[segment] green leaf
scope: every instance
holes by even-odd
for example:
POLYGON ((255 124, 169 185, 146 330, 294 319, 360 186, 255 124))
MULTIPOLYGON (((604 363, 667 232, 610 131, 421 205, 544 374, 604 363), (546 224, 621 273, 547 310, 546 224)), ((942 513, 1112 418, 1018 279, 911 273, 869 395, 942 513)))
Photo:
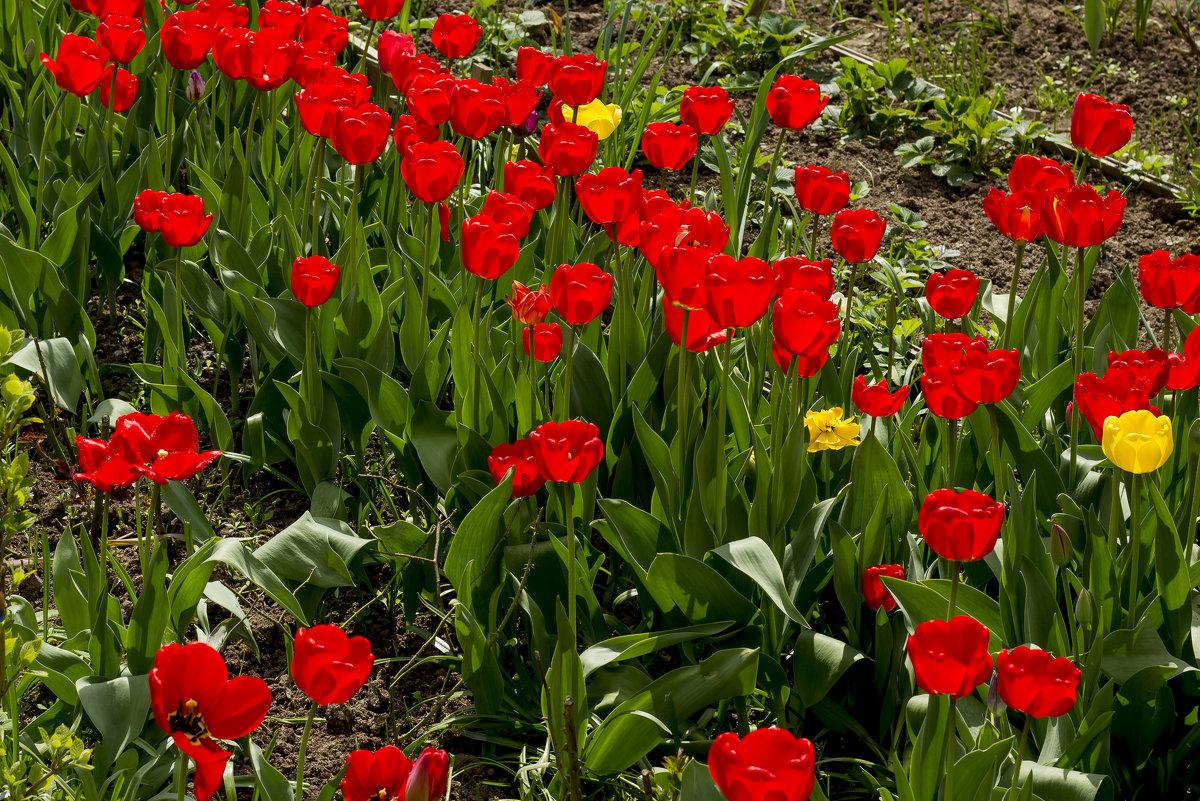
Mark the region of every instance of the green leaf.
POLYGON ((789 619, 804 626, 808 626, 803 616, 795 606, 786 588, 782 570, 774 554, 767 543, 759 537, 752 536, 745 539, 732 541, 711 551, 725 559, 736 568, 755 581, 764 592, 789 619))
POLYGON ((1148 619, 1142 618, 1135 629, 1120 629, 1109 634, 1104 638, 1102 671, 1120 684, 1124 684, 1135 674, 1148 667, 1170 668, 1172 677, 1187 672, 1196 672, 1196 668, 1169 653, 1148 619))
POLYGON ((444 568, 445 575, 455 589, 460 602, 475 610, 473 603, 477 592, 486 596, 499 579, 492 567, 498 564, 497 558, 505 530, 504 512, 512 498, 512 477, 508 476, 477 503, 458 527, 451 541, 444 568))
MULTIPOLYGON (((913 628, 920 623, 936 619, 946 619, 951 581, 944 579, 928 579, 914 582, 883 576, 881 580, 894 597, 913 628)), ((970 615, 988 628, 990 636, 989 649, 997 652, 1005 646, 999 604, 984 593, 965 583, 960 583, 956 599, 956 615, 970 615)))
POLYGON ((739 624, 746 624, 761 611, 714 569, 701 561, 681 554, 662 553, 653 561, 647 575, 647 588, 657 604, 665 611, 677 610, 693 623, 712 623, 731 620, 739 624))
MULTIPOLYGON (((156 654, 163 641, 170 615, 165 582, 167 566, 167 548, 159 546, 154 549, 147 572, 143 579, 142 590, 134 606, 130 619, 125 645, 129 670, 135 674, 148 673, 153 666, 156 654)), ((110 751, 113 756, 120 752, 110 751)))
POLYGON ((210 559, 227 565, 251 581, 295 617, 301 625, 309 625, 308 619, 297 599, 276 574, 256 557, 241 540, 216 540, 211 554, 210 559))
POLYGON ((126 748, 143 729, 150 709, 150 692, 146 675, 135 675, 106 680, 90 677, 81 678, 75 683, 79 700, 89 718, 100 733, 109 756, 114 759, 126 748))
POLYGON ((807 630, 799 633, 796 639, 793 661, 795 665, 795 688, 805 706, 812 707, 822 700, 837 681, 854 663, 866 658, 864 654, 842 641, 814 631, 807 630))
POLYGON ((248 760, 255 777, 255 784, 262 793, 266 801, 294 801, 293 784, 281 773, 267 761, 260 747, 247 737, 241 741, 248 754, 248 760))
POLYGON ((598 499, 597 504, 609 525, 605 526, 593 524, 634 570, 643 581, 658 551, 659 543, 664 540, 665 527, 658 519, 649 513, 623 500, 604 498, 598 499))
POLYGON ((689 760, 683 772, 681 794, 680 798, 689 801, 725 801, 724 797, 714 781, 707 766, 693 759, 689 760))
POLYGON ((370 540, 358 537, 345 522, 329 518, 315 518, 307 510, 300 518, 266 542, 254 552, 254 556, 277 575, 285 579, 324 588, 353 585, 354 579, 346 566, 356 560, 361 550, 371 544, 370 540))
POLYGON ((56 405, 70 413, 74 414, 82 389, 82 373, 74 348, 69 340, 62 337, 46 340, 35 341, 31 336, 24 344, 6 363, 19 367, 42 378, 46 383, 56 405), (41 369, 44 361, 45 370, 41 369))
POLYGON ((588 675, 605 666, 621 661, 647 655, 697 638, 714 636, 729 628, 732 622, 725 621, 710 624, 693 626, 658 632, 648 632, 617 636, 591 646, 580 655, 584 676, 588 675))

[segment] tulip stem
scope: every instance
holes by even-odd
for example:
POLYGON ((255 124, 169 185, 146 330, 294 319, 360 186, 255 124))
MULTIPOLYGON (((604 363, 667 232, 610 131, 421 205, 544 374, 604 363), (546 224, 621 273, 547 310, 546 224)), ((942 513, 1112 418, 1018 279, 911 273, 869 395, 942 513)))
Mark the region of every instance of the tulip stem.
POLYGON ((577 591, 576 578, 576 546, 572 508, 573 483, 563 483, 564 515, 567 542, 568 604, 568 614, 569 624, 575 637, 578 631, 577 618, 577 602, 576 595, 577 591))
POLYGON ((1141 488, 1138 474, 1132 473, 1130 477, 1130 499, 1131 513, 1129 529, 1129 537, 1130 553, 1129 606, 1127 612, 1127 628, 1133 629, 1137 622, 1137 594, 1139 579, 1141 542, 1140 529, 1140 502, 1141 488))
POLYGON ((315 424, 319 422, 321 415, 319 410, 321 406, 319 366, 318 355, 318 336, 314 322, 314 309, 309 306, 306 310, 306 349, 302 379, 302 387, 304 391, 306 411, 310 422, 315 424))
POLYGON ((947 734, 947 745, 945 755, 945 767, 944 771, 945 781, 944 785, 945 793, 943 797, 944 801, 950 801, 952 794, 952 784, 951 769, 954 762, 955 750, 955 743, 957 736, 957 711, 956 707, 957 697, 951 694, 949 701, 949 730, 947 734))
POLYGON ((188 772, 188 758, 186 754, 180 751, 177 757, 176 771, 175 780, 177 801, 186 801, 187 776, 188 772))
POLYGON ((727 411, 730 377, 732 371, 731 352, 733 329, 729 329, 722 350, 720 364, 720 380, 721 386, 718 409, 717 431, 714 440, 716 444, 716 468, 718 500, 715 512, 716 522, 717 545, 723 544, 727 525, 726 503, 727 499, 727 472, 725 463, 727 411))
MULTIPOLYGON (((564 384, 563 401, 560 408, 554 408, 555 416, 561 423, 570 417, 574 354, 577 335, 573 327, 568 323, 565 327, 564 343, 563 347, 566 351, 564 363, 564 384)), ((534 350, 531 334, 530 352, 532 358, 534 350)))
MULTIPOLYGON (((368 52, 372 42, 375 41, 375 32, 378 24, 377 20, 372 19, 369 26, 367 38, 354 71, 361 72, 367 60, 368 52)), ((296 797, 299 798, 299 792, 296 797)))
MULTIPOLYGON (((1082 370, 1083 359, 1084 331, 1083 319, 1087 287, 1087 280, 1083 274, 1084 256, 1084 248, 1080 247, 1076 251, 1076 260, 1074 276, 1077 285, 1076 314, 1076 326, 1073 356, 1073 375, 1078 376, 1082 370)), ((1077 407, 1071 416, 1070 425, 1071 440, 1068 470, 1069 479, 1068 490, 1072 493, 1076 486, 1080 411, 1077 407)))
POLYGON ((683 438, 687 422, 687 414, 685 400, 685 385, 688 379, 687 364, 687 347, 688 319, 690 315, 690 310, 683 308, 683 322, 682 320, 677 383, 677 431, 676 435, 680 441, 681 466, 683 462, 684 442, 683 438))
POLYGON ((1017 789, 1020 767, 1023 761, 1023 756, 1031 729, 1032 718, 1030 715, 1026 715, 1018 742, 1013 774, 1013 779, 1006 796, 1006 800, 1017 789))
POLYGON ((1009 288, 1009 295, 1001 347, 1008 350, 1011 339, 1011 331, 1015 312, 1017 293, 1017 288, 1021 270, 1024 253, 1027 243, 1023 242, 1017 242, 1013 273, 1009 288))
POLYGON ((1003 464, 999 434, 996 407, 995 403, 988 403, 987 408, 989 417, 993 462, 995 501, 1003 502, 1004 489, 1002 485, 1003 464))
POLYGON ((320 137, 313 150, 307 175, 306 202, 303 208, 312 210, 311 216, 310 255, 318 255, 319 201, 318 186, 321 175, 327 139, 320 137))
POLYGON ((845 317, 839 343, 838 354, 844 368, 846 363, 850 332, 853 297, 859 264, 854 262, 851 266, 851 271, 847 287, 845 317))
POLYGON ((174 141, 176 122, 173 112, 174 102, 178 79, 180 74, 180 70, 172 70, 170 76, 166 107, 166 118, 168 123, 167 132, 167 141, 165 171, 166 190, 170 191, 174 184, 176 176, 176 165, 173 157, 174 141))
MULTIPOLYGON (((763 211, 763 225, 764 231, 769 219, 769 203, 773 187, 774 180, 786 134, 787 129, 780 127, 777 142, 765 181, 765 188, 763 202, 764 206, 763 211)), ((739 233, 739 244, 744 230, 743 226, 743 231, 739 233)))
POLYGON ((961 567, 959 561, 955 560, 949 560, 949 566, 951 574, 951 585, 948 606, 947 619, 953 618, 956 610, 956 603, 960 579, 961 567))
POLYGON ((818 258, 817 243, 819 232, 820 215, 815 212, 811 213, 812 218, 811 229, 809 240, 808 258, 814 261, 818 258))
MULTIPOLYGON (((617 349, 616 356, 618 371, 617 393, 623 393, 626 388, 626 354, 624 349, 628 336, 629 316, 626 311, 626 301, 632 301, 633 293, 631 283, 622 271, 622 265, 620 257, 620 249, 616 235, 615 226, 610 226, 612 255, 614 266, 614 273, 617 278, 618 284, 616 300, 617 306, 615 311, 617 318, 617 349)), ((615 402, 620 396, 615 392, 613 398, 615 402)), ((613 345, 610 338, 610 350, 613 345)))
MULTIPOLYGON (((476 276, 477 280, 474 306, 473 311, 473 345, 475 352, 475 378, 473 412, 473 423, 477 431, 482 432, 482 394, 486 391, 485 386, 483 358, 480 329, 481 325, 483 288, 485 279, 480 276, 476 276)), ((531 340, 531 354, 533 349, 531 340)))
POLYGON ((303 778, 307 746, 310 734, 319 706, 318 702, 314 700, 310 706, 301 738, 297 761, 297 769, 295 785, 295 800, 300 801, 303 797, 303 778))
POLYGON ((690 200, 694 197, 698 178, 698 174, 700 162, 701 144, 698 142, 697 150, 693 158, 692 172, 689 190, 687 198, 690 200))
POLYGON ((251 180, 251 169, 250 164, 251 146, 250 141, 253 137, 253 130, 259 108, 262 92, 256 92, 252 102, 249 122, 246 129, 246 136, 243 154, 243 177, 240 212, 242 217, 244 227, 243 231, 248 235, 252 222, 252 215, 249 208, 249 188, 251 180))
POLYGON ((31 245, 40 245, 45 177, 49 171, 49 165, 47 161, 47 152, 49 145, 49 136, 55 125, 66 94, 60 91, 47 119, 41 142, 41 149, 38 155, 38 175, 37 194, 35 200, 36 211, 32 223, 34 230, 28 232, 28 240, 31 245))
POLYGON ((435 236, 435 229, 437 210, 436 204, 428 204, 429 213, 424 252, 424 273, 421 283, 421 301, 422 321, 430 328, 434 327, 429 323, 429 289, 433 268, 433 255, 435 236))

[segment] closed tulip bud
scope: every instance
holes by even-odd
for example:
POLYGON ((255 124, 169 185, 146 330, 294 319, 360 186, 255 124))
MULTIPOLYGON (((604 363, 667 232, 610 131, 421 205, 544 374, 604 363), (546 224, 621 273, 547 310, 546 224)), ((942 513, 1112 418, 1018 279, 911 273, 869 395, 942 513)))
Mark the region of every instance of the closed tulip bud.
POLYGON ((194 102, 203 97, 206 87, 203 77, 199 71, 193 69, 189 75, 185 87, 185 97, 190 101, 194 102))
POLYGON ((1090 593, 1087 588, 1083 588, 1077 597, 1075 608, 1075 617, 1078 623, 1086 628, 1090 628, 1094 621, 1094 605, 1090 593))
POLYGON ((998 715, 1004 713, 1007 707, 999 692, 999 680, 997 674, 993 672, 989 685, 986 702, 989 709, 992 713, 998 715))
POLYGON ((1050 551, 1053 562, 1060 567, 1065 567, 1072 561, 1073 547, 1070 537, 1065 528, 1058 524, 1052 524, 1051 531, 1051 546, 1050 551))

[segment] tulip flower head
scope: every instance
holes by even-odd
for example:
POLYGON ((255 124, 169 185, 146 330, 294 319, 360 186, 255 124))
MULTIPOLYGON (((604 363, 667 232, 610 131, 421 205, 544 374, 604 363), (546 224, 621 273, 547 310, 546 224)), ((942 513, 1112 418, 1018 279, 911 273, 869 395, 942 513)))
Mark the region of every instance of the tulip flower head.
POLYGON ((1139 286, 1142 298, 1149 304, 1158 308, 1169 309, 1179 308, 1188 314, 1200 313, 1200 257, 1186 252, 1173 260, 1167 250, 1158 249, 1139 258, 1138 273, 1139 286))
POLYGON ((988 496, 974 490, 957 491, 946 488, 935 490, 927 495, 919 511, 918 528, 926 543, 935 554, 950 561, 975 561, 983 558, 994 550, 1005 516, 1004 506, 988 496))
POLYGON ((978 295, 980 281, 978 277, 969 271, 960 269, 952 269, 945 272, 933 272, 927 281, 925 295, 933 310, 940 316, 946 319, 956 319, 964 317, 971 311, 978 295))
POLYGON ((1007 195, 997 188, 993 188, 983 201, 983 210, 1000 233, 1015 242, 1029 243, 1039 238, 1045 233, 1045 226, 1042 215, 1043 203, 1043 194, 1032 190, 1015 191, 1007 195))
POLYGON ((824 410, 809 410, 805 413, 804 422, 808 432, 808 442, 807 451, 811 453, 827 450, 839 450, 846 447, 859 445, 860 424, 852 420, 843 418, 843 411, 839 406, 824 410))
POLYGON ((109 76, 115 71, 115 81, 112 77, 107 77, 100 83, 100 97, 102 105, 110 108, 117 113, 124 113, 132 106, 137 96, 138 84, 138 78, 123 68, 110 67, 109 76), (115 102, 113 93, 115 83, 115 102))
POLYGON ((587 215, 594 223, 605 225, 620 221, 639 211, 642 200, 643 173, 639 170, 628 172, 619 167, 606 167, 596 174, 584 174, 576 180, 576 191, 580 204, 587 215))
POLYGON ((879 578, 888 577, 902 580, 906 577, 903 567, 897 564, 884 564, 869 567, 864 570, 863 577, 863 590, 865 601, 868 607, 873 610, 883 609, 888 612, 895 610, 898 603, 879 578))
POLYGON ((1072 144, 1079 149, 1101 158, 1110 155, 1126 145, 1132 136, 1133 122, 1128 106, 1110 102, 1096 95, 1081 92, 1076 98, 1072 114, 1070 131, 1072 144))
POLYGON ((993 660, 988 650, 989 630, 970 616, 957 616, 948 621, 930 620, 919 624, 906 642, 906 651, 912 663, 917 685, 925 692, 962 698, 987 681, 993 670, 993 660))
POLYGON ((778 278, 766 261, 752 257, 737 259, 723 253, 710 255, 707 263, 704 284, 706 289, 705 307, 717 324, 725 328, 745 328, 751 326, 764 316, 775 295, 778 278))
POLYGON ((291 274, 291 289, 294 296, 305 306, 311 308, 319 306, 329 300, 337 284, 341 269, 323 256, 298 257, 294 262, 291 274))
POLYGON ((793 130, 801 130, 817 119, 829 101, 829 97, 821 94, 820 86, 816 82, 789 74, 780 74, 768 93, 766 99, 766 109, 774 124, 781 128, 793 130))
POLYGON ((831 230, 831 237, 834 250, 846 261, 855 264, 871 261, 877 253, 886 230, 886 221, 870 209, 843 210, 836 213, 831 230))
POLYGON ((400 14, 407 0, 357 0, 357 5, 360 11, 369 19, 376 21, 388 20, 400 14))
POLYGON ((526 326, 523 330, 523 346, 525 354, 542 363, 553 361, 560 354, 563 344, 563 334, 560 324, 553 323, 538 323, 530 326, 526 326))
POLYGON ((1009 173, 1008 180, 1010 191, 1015 194, 1025 191, 1044 192, 1052 192, 1060 189, 1068 190, 1075 184, 1073 168, 1070 164, 1028 154, 1022 154, 1017 156, 1009 173))
POLYGON ((736 105, 728 91, 721 87, 713 87, 691 86, 686 89, 680 102, 680 115, 683 123, 690 126, 699 134, 712 136, 720 133, 732 116, 736 105))
POLYGON ((160 41, 163 54, 170 65, 177 70, 193 70, 203 62, 212 48, 217 32, 213 19, 207 12, 197 9, 176 12, 167 17, 160 31, 160 41))
POLYGON ((103 46, 89 38, 68 33, 64 35, 54 59, 43 53, 40 60, 53 76, 57 85, 63 90, 82 98, 96 89, 109 74, 107 70, 110 54, 103 46))
POLYGON ((146 37, 141 20, 130 16, 110 15, 103 18, 97 29, 96 40, 109 54, 113 62, 124 65, 129 63, 145 47, 146 37))
POLYGON ((856 377, 852 386, 851 397, 853 404, 866 414, 873 418, 888 417, 895 415, 903 405, 908 395, 909 388, 907 384, 901 386, 894 392, 890 391, 886 379, 874 384, 868 385, 866 377, 861 375, 856 377))
POLYGON ((530 47, 523 46, 518 48, 515 68, 517 79, 521 81, 526 81, 538 87, 546 86, 555 67, 555 57, 553 53, 549 53, 530 47))
POLYGON ((465 164, 459 151, 449 142, 440 140, 431 142, 419 142, 408 146, 401 164, 401 173, 409 192, 426 203, 433 204, 446 200, 458 185, 465 170, 465 164))
POLYGON ((1082 414, 1091 427, 1097 441, 1102 441, 1105 421, 1110 417, 1119 416, 1125 412, 1141 409, 1152 410, 1151 400, 1157 393, 1152 391, 1152 378, 1144 374, 1140 375, 1127 368, 1119 367, 1107 370, 1102 378, 1091 372, 1081 373, 1076 379, 1074 387, 1074 410, 1082 414))
POLYGON ((548 207, 553 201, 556 195, 556 174, 552 168, 530 161, 505 162, 503 184, 504 192, 513 196, 537 210, 548 207))
POLYGON ((1174 449, 1171 418, 1146 409, 1139 409, 1108 417, 1103 425, 1102 448, 1105 456, 1117 467, 1131 473, 1140 474, 1151 472, 1163 466, 1174 449))
POLYGON ((773 727, 754 730, 741 739, 735 732, 724 732, 714 740, 709 752, 709 771, 718 788, 728 801, 808 801, 815 783, 815 748, 807 738, 798 738, 783 729, 773 727))
POLYGON ((1081 671, 1070 659, 1056 658, 1044 650, 1021 646, 1011 650, 1001 650, 996 657, 996 667, 999 694, 1007 706, 1035 718, 1056 717, 1069 713, 1076 703, 1081 671))
POLYGON ((291 675, 297 686, 311 699, 321 705, 346 703, 366 682, 375 660, 369 640, 361 636, 350 637, 338 626, 324 624, 298 630, 294 642, 293 658, 290 667, 291 675))
POLYGON ((800 256, 788 256, 774 261, 772 266, 778 278, 778 289, 781 293, 784 289, 791 288, 810 292, 827 302, 834 292, 834 284, 831 260, 827 259, 812 261, 800 256))
POLYGON ((584 325, 596 319, 612 304, 613 276, 601 270, 596 264, 581 263, 574 265, 561 265, 556 269, 549 286, 549 294, 555 309, 565 322, 572 325, 584 325))
POLYGON ((541 323, 553 308, 551 297, 544 286, 535 291, 531 290, 522 283, 514 280, 511 295, 506 297, 506 301, 511 308, 514 320, 525 325, 541 323))
POLYGON ((1046 193, 1043 202, 1043 218, 1047 236, 1056 243, 1076 247, 1089 247, 1102 244, 1116 234, 1123 225, 1126 198, 1119 192, 1112 190, 1102 197, 1091 185, 1077 185, 1069 189, 1046 193))
POLYGON ((519 256, 521 246, 510 225, 499 222, 490 217, 480 214, 463 220, 461 231, 462 255, 464 266, 468 271, 489 280, 497 279, 514 266, 519 256))
POLYGON ((690 309, 671 302, 668 298, 664 297, 663 301, 664 311, 664 326, 671 340, 676 347, 683 347, 684 327, 686 322, 686 348, 692 352, 704 352, 727 341, 728 330, 717 323, 705 309, 690 309))
POLYGON ((811 165, 796 167, 794 175, 794 186, 797 203, 802 208, 814 214, 823 215, 833 214, 842 210, 849 202, 851 186, 848 173, 841 171, 835 173, 823 166, 811 165))
POLYGON ((529 436, 535 459, 543 476, 549 481, 561 483, 579 483, 585 480, 599 464, 604 454, 604 448, 599 429, 595 424, 577 420, 568 420, 562 423, 554 422, 543 423, 531 432, 529 436))
POLYGON ((680 170, 696 155, 698 144, 698 137, 695 129, 685 124, 676 124, 668 122, 657 122, 647 125, 643 133, 641 144, 643 153, 652 165, 661 170, 676 171, 680 170))
POLYGON ((603 89, 607 70, 607 61, 597 59, 594 55, 583 53, 571 57, 561 56, 556 59, 548 80, 549 86, 554 95, 567 107, 586 106, 596 100, 603 89))
POLYGON ((539 159, 558 176, 577 176, 587 171, 597 155, 599 138, 597 133, 587 127, 570 122, 565 122, 558 125, 550 123, 543 127, 538 147, 539 159))
POLYGON ((447 788, 449 759, 445 751, 428 747, 423 750, 416 760, 411 762, 398 747, 388 745, 376 751, 356 750, 347 757, 345 774, 340 787, 346 801, 435 801, 444 796, 447 788))
POLYGON ((616 129, 620 125, 623 115, 622 109, 617 104, 606 104, 597 99, 579 107, 577 118, 572 106, 562 106, 562 116, 564 121, 578 124, 590 130, 596 134, 599 140, 607 139, 616 129))
POLYGON ((205 214, 205 204, 200 196, 171 193, 162 198, 162 202, 158 230, 170 247, 188 247, 198 244, 208 229, 213 219, 213 214, 205 214))
POLYGON ((432 30, 432 43, 437 50, 448 59, 462 59, 469 55, 475 48, 482 33, 482 26, 478 21, 468 15, 441 14, 436 21, 432 30))
POLYGON ((502 443, 494 448, 488 458, 488 466, 494 482, 499 485, 511 469, 514 475, 512 493, 513 498, 525 497, 535 494, 546 482, 546 477, 542 474, 537 461, 534 447, 529 439, 520 439, 513 443, 502 443))

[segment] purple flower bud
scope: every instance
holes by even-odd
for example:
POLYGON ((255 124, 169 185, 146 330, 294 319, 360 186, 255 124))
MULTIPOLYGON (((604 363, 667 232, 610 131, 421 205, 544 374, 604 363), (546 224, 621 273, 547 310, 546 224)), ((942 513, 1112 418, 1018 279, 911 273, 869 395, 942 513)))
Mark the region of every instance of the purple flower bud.
POLYGON ((203 77, 198 70, 193 69, 188 77, 185 88, 185 97, 190 101, 194 102, 200 99, 204 95, 206 86, 203 77))
POLYGON ((534 110, 520 127, 519 125, 517 129, 521 131, 528 136, 536 131, 539 119, 538 111, 534 110))
POLYGON ((1000 695, 998 688, 998 674, 993 673, 989 685, 987 696, 987 707, 995 714, 1002 714, 1007 707, 1000 695))

